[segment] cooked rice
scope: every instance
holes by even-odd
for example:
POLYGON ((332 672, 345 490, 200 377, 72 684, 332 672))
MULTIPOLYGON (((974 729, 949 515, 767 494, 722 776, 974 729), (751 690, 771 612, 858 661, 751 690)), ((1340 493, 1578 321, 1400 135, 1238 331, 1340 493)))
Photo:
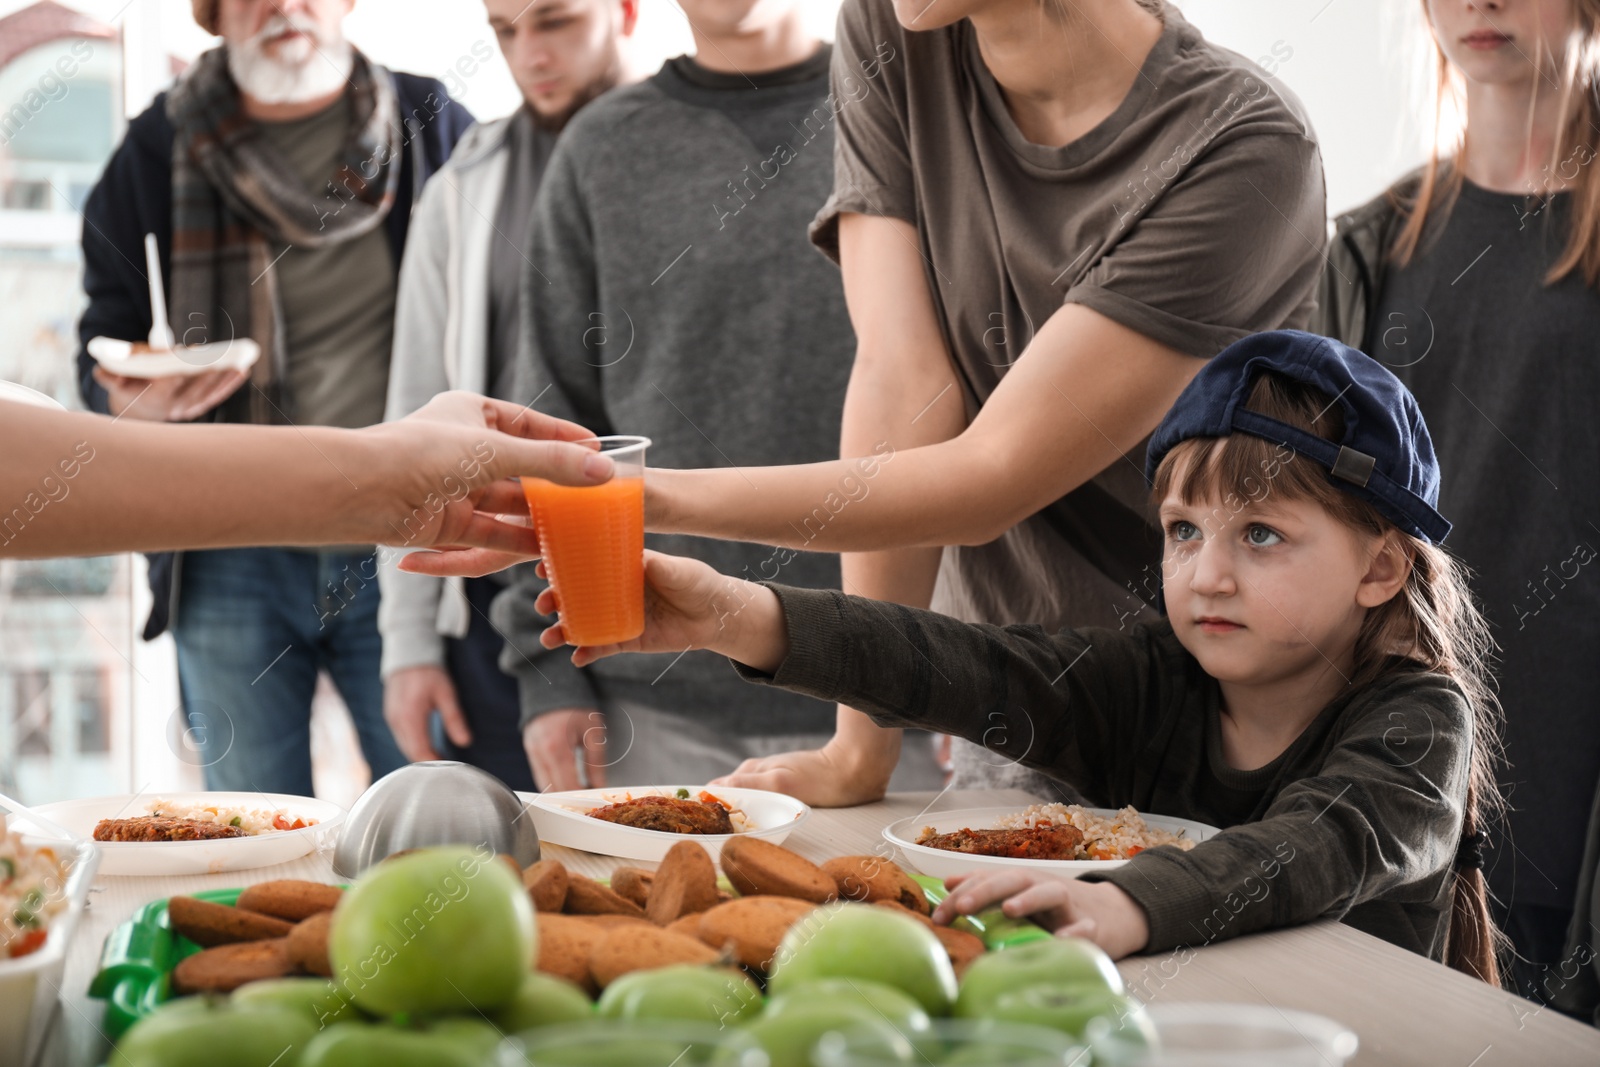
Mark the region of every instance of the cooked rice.
POLYGON ((316 824, 318 820, 301 816, 286 810, 203 804, 183 804, 159 798, 146 805, 146 814, 177 818, 217 825, 235 825, 250 836, 279 831, 274 825, 274 818, 281 815, 290 825, 298 819, 308 827, 316 824))
POLYGON ((1032 806, 1018 813, 1001 817, 996 823, 998 829, 1016 829, 1052 825, 1072 825, 1085 835, 1075 858, 1085 860, 1118 860, 1130 858, 1130 849, 1141 850, 1168 844, 1186 852, 1196 843, 1183 833, 1151 828, 1133 806, 1124 807, 1113 816, 1102 816, 1083 806, 1051 803, 1032 806))

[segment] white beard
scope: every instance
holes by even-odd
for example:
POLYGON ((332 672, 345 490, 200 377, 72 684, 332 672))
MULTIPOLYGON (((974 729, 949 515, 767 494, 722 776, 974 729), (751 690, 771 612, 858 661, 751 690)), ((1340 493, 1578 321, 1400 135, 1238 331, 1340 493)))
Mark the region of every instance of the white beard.
POLYGON ((228 44, 228 63, 230 74, 241 92, 263 103, 272 104, 292 104, 332 95, 347 82, 353 66, 353 47, 339 34, 329 36, 309 18, 274 16, 260 32, 247 40, 228 44), (265 52, 266 41, 291 29, 308 35, 280 47, 276 58, 265 52))

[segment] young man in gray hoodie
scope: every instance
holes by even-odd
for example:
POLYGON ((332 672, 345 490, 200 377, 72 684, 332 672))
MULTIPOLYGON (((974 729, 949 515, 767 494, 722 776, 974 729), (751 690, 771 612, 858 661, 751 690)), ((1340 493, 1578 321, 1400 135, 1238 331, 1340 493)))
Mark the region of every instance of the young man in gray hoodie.
MULTIPOLYGON (((626 43, 636 23, 639 0, 484 0, 490 25, 524 99, 524 106, 505 119, 472 126, 419 203, 401 273, 386 419, 401 419, 449 388, 510 399, 520 332, 520 282, 529 254, 531 208, 560 131, 580 108, 630 77, 626 43)), ((488 621, 489 606, 505 582, 502 578, 440 579, 397 571, 398 554, 387 553, 380 571, 379 627, 383 637, 384 715, 402 751, 410 760, 457 758, 490 771, 514 788, 532 790, 535 782, 520 742, 517 682, 497 666, 504 642, 488 621)), ((470 78, 473 57, 457 73, 470 78)))
MULTIPOLYGON (((806 226, 832 190, 835 109, 829 95, 830 47, 808 30, 801 0, 679 0, 693 33, 696 54, 669 60, 653 78, 608 94, 574 120, 552 160, 536 203, 532 262, 525 274, 527 320, 515 399, 570 418, 598 432, 652 437, 651 467, 691 467, 784 464, 838 458, 841 408, 856 346, 837 270, 807 244, 806 226)), ((825 742, 833 730, 834 707, 793 694, 742 687, 724 660, 705 652, 612 658, 582 670, 538 642, 547 621, 532 605, 544 583, 525 565, 495 604, 494 620, 511 642, 502 663, 520 679, 525 745, 542 788, 569 789, 580 785, 580 759, 589 785, 700 783, 733 771, 743 759, 825 742)), ((820 588, 839 586, 836 557, 664 535, 649 539, 654 548, 696 556, 725 572, 820 588)), ((936 781, 924 744, 922 783, 936 781)))

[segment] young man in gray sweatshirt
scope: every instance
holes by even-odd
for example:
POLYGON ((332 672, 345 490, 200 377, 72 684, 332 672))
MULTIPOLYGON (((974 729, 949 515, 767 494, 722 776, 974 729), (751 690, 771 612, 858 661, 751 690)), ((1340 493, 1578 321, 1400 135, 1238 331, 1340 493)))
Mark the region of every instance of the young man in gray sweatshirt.
MULTIPOLYGON (((800 0, 682 0, 697 52, 668 61, 653 78, 607 95, 573 121, 550 163, 535 208, 532 263, 525 274, 525 339, 514 398, 604 433, 640 434, 653 438, 650 465, 676 468, 801 463, 838 457, 841 406, 856 347, 837 270, 807 244, 806 225, 831 192, 835 110, 829 96, 830 47, 807 31, 800 0)), ((569 650, 546 651, 537 638, 549 621, 532 607, 544 583, 525 565, 494 606, 493 619, 511 641, 501 665, 519 677, 526 747, 541 788, 578 787, 580 758, 590 785, 701 783, 732 771, 746 758, 820 744, 833 734, 834 707, 806 697, 742 686, 725 661, 707 653, 618 657, 581 670, 570 665, 569 650)), ((746 544, 660 535, 651 546, 697 557, 725 572, 819 588, 838 588, 837 558, 746 544)), ((934 779, 926 745, 907 747, 922 753, 923 785, 934 779)))
MULTIPOLYGON (((412 223, 412 237, 401 269, 386 419, 403 418, 446 389, 462 389, 510 399, 520 336, 521 276, 529 251, 531 206, 559 133, 573 115, 601 93, 630 78, 625 41, 636 24, 638 0, 484 0, 489 24, 524 99, 524 106, 506 118, 468 129, 449 164, 426 189, 412 223)), ((519 742, 518 684, 497 666, 504 642, 488 621, 489 606, 504 586, 503 578, 443 579, 400 572, 395 553, 381 553, 379 625, 383 640, 384 715, 404 755, 411 760, 454 758, 482 767, 517 789, 534 789, 533 774, 519 742)), ((475 57, 462 57, 455 72, 468 79, 491 54, 486 44, 475 57)))

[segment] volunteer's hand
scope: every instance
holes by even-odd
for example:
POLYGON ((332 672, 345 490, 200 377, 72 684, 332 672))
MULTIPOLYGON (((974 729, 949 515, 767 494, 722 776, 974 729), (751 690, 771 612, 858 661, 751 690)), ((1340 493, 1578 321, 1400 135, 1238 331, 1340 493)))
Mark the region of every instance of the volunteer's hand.
POLYGON ((437 666, 421 666, 394 671, 384 682, 384 717, 404 755, 411 761, 436 760, 442 758, 433 748, 429 725, 433 711, 439 710, 447 737, 455 744, 463 747, 471 743, 471 732, 460 706, 456 691, 448 673, 437 666))
POLYGON ((885 760, 837 736, 819 749, 794 751, 745 760, 734 772, 713 780, 712 785, 765 790, 789 795, 813 807, 848 807, 883 800, 897 761, 898 748, 885 760))
POLYGON ((604 715, 595 709, 572 709, 547 712, 530 721, 523 730, 523 742, 538 788, 542 791, 563 791, 584 788, 600 788, 606 785, 606 735, 604 715), (577 771, 576 754, 582 752, 587 784, 580 781, 577 771))
POLYGON ((230 369, 214 370, 192 376, 177 375, 150 379, 115 375, 98 366, 93 371, 94 379, 107 390, 110 415, 145 421, 182 422, 197 419, 227 399, 249 380, 249 370, 230 369))
POLYGON ((518 477, 531 474, 564 485, 595 485, 609 480, 614 463, 593 448, 570 443, 594 436, 581 426, 542 414, 525 407, 464 392, 446 392, 404 419, 362 430, 367 470, 352 470, 347 476, 355 486, 368 481, 367 494, 375 498, 372 540, 391 546, 436 549, 437 553, 412 553, 400 562, 401 569, 418 573, 475 576, 491 572, 499 567, 479 567, 471 561, 485 557, 516 562, 538 557, 538 543, 518 477), (428 561, 454 560, 454 566, 428 566, 428 561))

